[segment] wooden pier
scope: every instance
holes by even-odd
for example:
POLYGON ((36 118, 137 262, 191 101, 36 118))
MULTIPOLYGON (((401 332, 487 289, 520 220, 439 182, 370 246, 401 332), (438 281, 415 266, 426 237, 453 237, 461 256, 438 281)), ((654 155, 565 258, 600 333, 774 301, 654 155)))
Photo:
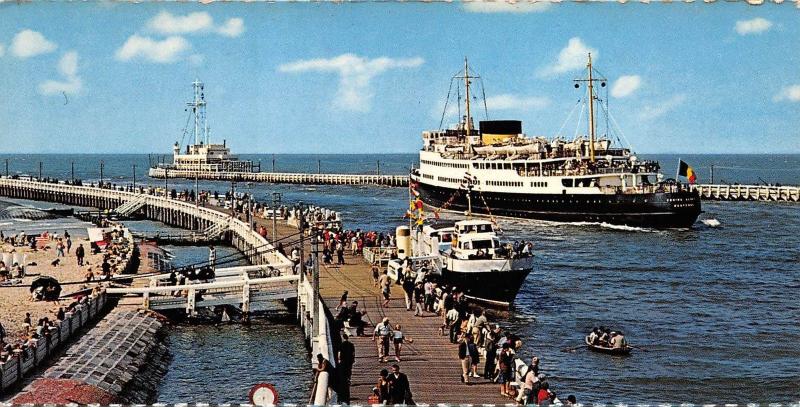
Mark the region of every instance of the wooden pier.
POLYGON ((197 179, 219 181, 227 181, 269 183, 280 183, 318 185, 376 185, 394 187, 404 187, 408 185, 408 175, 351 174, 301 173, 267 172, 255 172, 251 173, 241 172, 214 172, 166 169, 160 168, 151 168, 148 175, 153 178, 164 179, 165 177, 172 178, 197 179))
POLYGON ((800 186, 779 186, 757 185, 732 185, 710 184, 698 184, 691 187, 699 192, 701 199, 708 200, 741 201, 771 201, 800 202, 800 186))
MULTIPOLYGON (((392 350, 386 364, 378 361, 376 344, 370 339, 373 329, 384 317, 388 317, 391 324, 400 324, 405 335, 413 339, 413 343, 405 343, 400 364, 400 370, 408 375, 415 402, 430 404, 444 403, 461 404, 467 401, 471 404, 489 404, 500 405, 514 402, 499 395, 498 385, 482 378, 476 379, 469 386, 460 382, 460 363, 456 345, 450 343, 447 336, 440 336, 438 331, 443 319, 429 312, 423 317, 414 317, 412 311, 406 311, 402 288, 397 285, 392 287, 389 308, 382 308, 379 290, 373 283, 371 275, 371 266, 364 261, 361 255, 351 256, 348 249, 345 266, 320 265, 320 294, 326 307, 334 314, 343 290, 349 290, 349 301, 359 301, 359 309, 366 309, 367 313, 364 318, 369 324, 365 329, 365 337, 350 337, 356 348, 356 360, 353 370, 350 391, 352 404, 365 405, 372 388, 376 384, 380 370, 385 368, 389 370, 394 361, 392 350)), ((296 233, 296 228, 283 224, 278 226, 278 238, 296 233)), ((311 253, 310 242, 305 249, 307 253, 311 253)), ((257 220, 266 226, 268 220, 257 220)), ((482 362, 479 371, 483 369, 482 362)))

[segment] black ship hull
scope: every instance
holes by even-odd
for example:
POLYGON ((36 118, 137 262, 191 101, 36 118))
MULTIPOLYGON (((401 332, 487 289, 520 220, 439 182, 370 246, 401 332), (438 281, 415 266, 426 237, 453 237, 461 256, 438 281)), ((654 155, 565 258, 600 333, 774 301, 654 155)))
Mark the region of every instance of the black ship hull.
MULTIPOLYGON (((674 192, 663 192, 632 194, 534 194, 487 192, 472 191, 472 212, 498 216, 535 219, 562 222, 592 222, 652 228, 687 228, 694 224, 701 211, 700 197, 696 191, 681 190, 674 192)), ((426 184, 420 180, 417 189, 424 203, 431 206, 456 211, 466 211, 468 206, 467 191, 445 188, 426 184)))
POLYGON ((507 307, 512 303, 525 280, 527 276, 532 270, 497 271, 475 272, 458 272, 443 270, 443 278, 447 284, 463 292, 471 299, 475 301, 494 306, 507 307))

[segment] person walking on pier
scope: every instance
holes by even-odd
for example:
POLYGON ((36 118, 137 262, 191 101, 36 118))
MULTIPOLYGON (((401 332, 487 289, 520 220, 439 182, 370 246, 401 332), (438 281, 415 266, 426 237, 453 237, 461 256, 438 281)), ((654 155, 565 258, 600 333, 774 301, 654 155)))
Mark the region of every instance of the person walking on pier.
POLYGON ((344 255, 344 246, 342 242, 338 241, 336 245, 337 260, 337 264, 339 265, 343 265, 345 264, 344 255))
POLYGON ((339 346, 339 350, 337 354, 337 369, 339 370, 338 375, 340 381, 338 394, 340 403, 349 404, 350 400, 350 389, 352 373, 352 367, 355 361, 355 348, 352 342, 348 341, 348 334, 343 334, 342 341, 339 346))
POLYGON ((400 366, 394 363, 391 368, 392 372, 389 376, 389 384, 390 400, 392 404, 416 405, 413 400, 413 396, 410 388, 410 384, 407 375, 400 372, 400 366))
POLYGON ((390 338, 393 338, 393 332, 388 317, 385 317, 380 324, 376 326, 372 336, 372 340, 376 341, 378 353, 378 359, 381 363, 385 362, 389 352, 390 338))
POLYGON ((469 350, 468 338, 467 334, 461 337, 459 343, 458 352, 458 356, 460 360, 462 372, 462 377, 461 381, 468 385, 470 384, 469 379, 469 374, 471 362, 471 358, 469 350))
POLYGON ((391 281, 386 270, 382 274, 379 279, 379 283, 384 300, 381 307, 388 308, 390 294, 391 281))

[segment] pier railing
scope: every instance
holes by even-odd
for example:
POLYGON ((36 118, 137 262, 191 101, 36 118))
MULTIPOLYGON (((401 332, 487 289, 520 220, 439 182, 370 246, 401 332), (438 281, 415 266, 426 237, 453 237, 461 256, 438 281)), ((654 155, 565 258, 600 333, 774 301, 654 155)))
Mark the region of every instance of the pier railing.
POLYGON ((272 244, 250 227, 248 223, 235 218, 230 215, 213 209, 199 206, 194 203, 173 199, 167 197, 119 190, 34 181, 6 178, 0 178, 0 195, 10 197, 63 203, 70 205, 89 206, 104 209, 116 209, 134 200, 147 218, 188 229, 203 230, 215 225, 222 225, 232 245, 242 251, 252 264, 270 264, 278 266, 288 266, 292 263, 284 256, 276 251, 272 244))
MULTIPOLYGON (((316 295, 310 282, 306 279, 299 286, 297 306, 298 318, 306 336, 309 340, 312 350, 312 358, 311 362, 312 368, 316 367, 316 354, 322 354, 335 368, 336 360, 332 338, 335 333, 331 328, 329 319, 324 311, 326 306, 320 297, 316 295), (319 313, 317 323, 314 325, 313 301, 318 301, 319 313), (317 332, 313 332, 316 324, 317 332)), ((333 386, 332 379, 327 372, 320 372, 316 378, 309 405, 322 406, 336 403, 337 396, 333 386)))
POLYGON ((150 168, 149 177, 162 179, 166 177, 171 178, 201 179, 206 180, 278 183, 324 185, 378 185, 396 187, 408 186, 408 175, 351 174, 301 173, 266 172, 215 172, 154 168, 150 168))
POLYGON ((739 200, 800 202, 800 186, 778 186, 756 185, 732 185, 710 184, 696 184, 691 187, 699 192, 701 199, 714 200, 739 200))

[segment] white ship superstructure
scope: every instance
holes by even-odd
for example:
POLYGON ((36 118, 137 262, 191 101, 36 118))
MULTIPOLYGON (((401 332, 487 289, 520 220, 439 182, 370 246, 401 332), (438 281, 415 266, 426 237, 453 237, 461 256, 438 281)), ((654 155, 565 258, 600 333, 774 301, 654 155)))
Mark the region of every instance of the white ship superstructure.
POLYGON ((188 143, 182 148, 181 143, 176 141, 173 147, 173 162, 169 164, 159 164, 160 168, 190 171, 209 172, 260 172, 260 166, 248 160, 239 160, 237 156, 231 154, 224 140, 222 144, 213 144, 210 140, 210 129, 207 122, 204 84, 198 80, 193 81, 193 99, 187 103, 187 111, 191 114, 183 133, 182 141, 188 137, 193 140, 193 144, 188 143))
POLYGON ((443 209, 466 210, 468 198, 473 200, 473 210, 487 214, 561 221, 588 221, 659 227, 691 226, 700 211, 699 197, 674 180, 664 180, 657 162, 639 160, 628 148, 616 148, 608 137, 597 137, 594 113, 596 96, 595 81, 605 85, 605 80, 594 78, 590 55, 587 66, 588 78, 576 80, 576 87, 585 82, 588 88, 589 102, 588 134, 567 140, 559 136, 553 139, 526 136, 522 130, 522 122, 514 120, 485 120, 475 129, 470 112, 469 86, 474 76, 465 63, 463 78, 466 90, 466 113, 455 128, 422 132, 423 146, 419 154, 419 169, 412 172, 412 180, 426 204, 443 209))

